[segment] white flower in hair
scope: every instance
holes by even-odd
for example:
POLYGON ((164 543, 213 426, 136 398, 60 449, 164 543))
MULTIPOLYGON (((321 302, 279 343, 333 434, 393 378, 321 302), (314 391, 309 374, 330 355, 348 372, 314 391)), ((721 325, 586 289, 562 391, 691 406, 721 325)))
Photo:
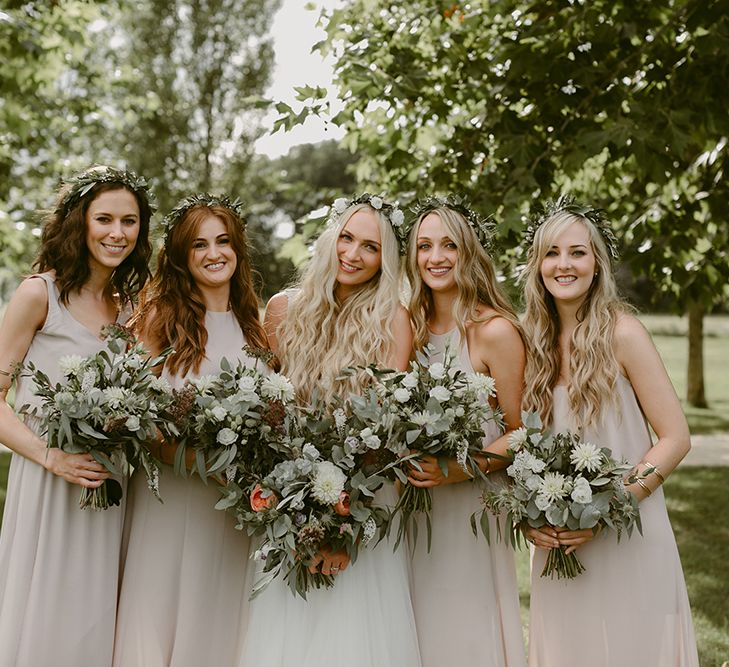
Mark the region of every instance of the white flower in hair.
POLYGON ((369 202, 372 207, 373 208, 377 210, 381 209, 383 205, 383 201, 381 197, 376 196, 372 196, 369 201, 369 202))
POLYGON ((341 197, 334 200, 333 205, 334 210, 339 214, 343 213, 347 209, 348 205, 348 199, 341 197))
POLYGON ((395 208, 390 215, 390 220, 392 224, 396 227, 398 227, 402 225, 404 221, 404 216, 403 212, 399 209, 395 208))

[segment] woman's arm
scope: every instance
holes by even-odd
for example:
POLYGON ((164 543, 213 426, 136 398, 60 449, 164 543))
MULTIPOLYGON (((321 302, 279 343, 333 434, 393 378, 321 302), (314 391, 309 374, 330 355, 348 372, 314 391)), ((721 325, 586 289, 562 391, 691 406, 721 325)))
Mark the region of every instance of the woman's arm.
MULTIPOLYGON (((485 452, 490 452, 503 457, 507 455, 509 434, 521 426, 521 404, 524 385, 524 374, 526 359, 524 343, 516 327, 504 317, 497 317, 476 327, 474 333, 475 351, 483 364, 482 368, 495 380, 497 403, 503 414, 505 426, 505 433, 485 448, 485 452)), ((491 457, 485 461, 486 468, 481 468, 490 471, 506 467, 509 462, 491 457)))
POLYGON ((413 339, 412 327, 407 309, 400 304, 393 321, 392 331, 395 342, 395 345, 388 364, 391 368, 402 371, 407 369, 412 355, 413 339))
POLYGON ((47 287, 41 278, 28 278, 20 285, 7 307, 0 331, 0 372, 0 441, 16 453, 42 466, 51 472, 71 482, 90 488, 98 488, 109 475, 104 467, 87 454, 68 454, 56 448, 47 448, 47 444, 21 421, 7 403, 7 395, 12 382, 11 375, 15 366, 23 361, 36 333, 43 325, 47 317, 48 305, 47 287))
POLYGON ((288 297, 285 292, 281 292, 271 297, 267 304, 265 312, 263 326, 272 350, 277 355, 279 351, 279 347, 277 335, 277 330, 284 319, 286 315, 288 307, 288 297))
MULTIPOLYGON (((525 352, 523 342, 516 328, 504 318, 498 317, 488 321, 475 325, 469 339, 469 352, 475 371, 488 371, 496 383, 498 404, 504 414, 506 432, 483 450, 504 457, 507 455, 509 433, 521 425, 520 410, 525 360, 525 352)), ((427 456, 418 461, 422 471, 411 466, 409 480, 412 485, 424 488, 464 481, 469 478, 454 458, 448 461, 448 475, 444 476, 436 457, 427 456)), ((507 461, 485 456, 478 462, 483 472, 488 472, 506 467, 507 461)))
POLYGON ((642 485, 635 483, 627 487, 641 501, 665 480, 690 450, 690 436, 688 426, 681 405, 656 348, 648 332, 638 319, 629 315, 623 315, 617 323, 615 333, 615 351, 616 357, 632 386, 645 417, 657 436, 657 440, 638 465, 638 469, 641 474, 648 468, 655 467, 659 472, 649 473, 642 481, 642 485))

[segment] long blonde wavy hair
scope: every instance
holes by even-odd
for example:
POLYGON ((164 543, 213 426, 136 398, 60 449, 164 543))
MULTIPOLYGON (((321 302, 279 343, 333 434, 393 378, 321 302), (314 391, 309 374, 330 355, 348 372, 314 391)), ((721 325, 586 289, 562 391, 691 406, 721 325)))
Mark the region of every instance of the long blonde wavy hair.
POLYGON ((400 261, 397 240, 389 222, 383 214, 366 204, 358 204, 349 207, 324 231, 316 243, 312 257, 302 274, 296 294, 290 298, 287 313, 277 332, 282 370, 293 382, 300 400, 307 401, 315 396, 330 406, 338 396, 344 398, 360 390, 367 383, 367 375, 362 372, 344 378, 340 377, 342 369, 349 366, 366 366, 373 363, 386 368, 395 348, 395 340, 392 332, 393 324, 400 302, 400 261), (352 216, 362 208, 375 212, 378 221, 381 243, 381 266, 376 275, 342 302, 336 297, 338 262, 336 245, 341 232, 352 216))
POLYGON ((498 284, 492 260, 479 241, 477 236, 464 217, 458 212, 446 207, 439 207, 420 216, 413 227, 408 243, 407 273, 411 288, 409 308, 414 330, 414 349, 421 349, 427 344, 429 334, 427 324, 435 311, 431 289, 423 282, 418 266, 418 232, 423 219, 432 213, 438 215, 450 239, 456 244, 458 254, 454 275, 459 294, 453 303, 452 312, 463 341, 466 337, 465 323, 469 321, 477 323, 486 321, 496 315, 478 316, 479 305, 485 304, 493 308, 496 313, 509 321, 521 332, 521 325, 510 302, 498 284))
POLYGON ((527 360, 525 372, 526 389, 522 401, 523 409, 538 412, 546 427, 552 423, 553 390, 558 381, 562 361, 559 343, 560 321, 553 298, 544 285, 541 275, 541 264, 547 253, 563 231, 577 221, 587 228, 596 261, 596 275, 583 302, 577 312, 578 323, 570 339, 568 396, 572 426, 580 431, 599 422, 604 407, 615 401, 614 389, 620 369, 613 350, 613 339, 615 327, 621 313, 628 311, 629 307, 619 297, 606 245, 599 231, 587 218, 564 211, 557 211, 537 229, 532 247, 528 250, 527 263, 521 278, 523 283, 526 308, 523 325, 527 341, 527 360))

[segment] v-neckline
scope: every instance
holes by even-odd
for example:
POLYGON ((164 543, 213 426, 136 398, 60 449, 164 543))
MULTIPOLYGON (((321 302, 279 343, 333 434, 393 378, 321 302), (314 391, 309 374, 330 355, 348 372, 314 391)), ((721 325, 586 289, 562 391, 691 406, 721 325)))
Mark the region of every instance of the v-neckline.
POLYGON ((104 342, 104 338, 99 335, 102 329, 107 326, 114 324, 118 324, 121 310, 117 311, 116 318, 112 321, 105 324, 101 327, 98 334, 94 333, 90 328, 77 319, 66 305, 61 300, 58 294, 58 290, 54 281, 54 289, 56 290, 57 302, 60 307, 66 312, 71 319, 78 327, 86 332, 99 342, 104 342))

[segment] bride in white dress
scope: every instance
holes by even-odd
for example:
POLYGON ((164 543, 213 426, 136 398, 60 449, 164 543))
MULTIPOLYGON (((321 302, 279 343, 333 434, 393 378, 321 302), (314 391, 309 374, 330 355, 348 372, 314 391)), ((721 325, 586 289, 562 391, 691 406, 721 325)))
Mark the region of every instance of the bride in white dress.
MULTIPOLYGON (((379 198, 363 196, 344 205, 317 242, 312 259, 303 274, 298 288, 273 296, 267 307, 265 323, 271 344, 281 358, 283 372, 291 378, 302 402, 315 393, 333 406, 335 394, 345 396, 364 385, 362 376, 339 378, 341 368, 375 363, 383 367, 406 368, 411 353, 412 335, 407 311, 399 301, 399 268, 398 243, 390 219, 396 209, 379 198)), ((339 552, 322 553, 314 569, 337 577, 333 589, 311 590, 307 600, 294 597, 284 580, 276 579, 252 602, 241 666, 262 665, 269 667, 329 667, 345 663, 350 667, 420 667, 420 660, 416 630, 410 597, 406 550, 393 551, 392 545, 384 541, 377 546, 362 550, 355 565, 349 568, 346 554, 339 552)), ((394 504, 398 496, 391 484, 378 491, 376 502, 394 504)))

